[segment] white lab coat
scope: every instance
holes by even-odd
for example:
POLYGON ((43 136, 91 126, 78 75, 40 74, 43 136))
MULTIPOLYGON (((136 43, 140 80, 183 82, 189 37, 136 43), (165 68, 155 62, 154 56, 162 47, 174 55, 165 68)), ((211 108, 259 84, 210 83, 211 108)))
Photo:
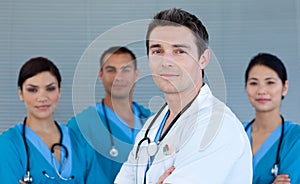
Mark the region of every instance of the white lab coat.
MULTIPOLYGON (((159 145, 159 149, 150 168, 146 174, 146 184, 156 183, 161 175, 171 166, 174 165, 175 169, 172 174, 165 179, 164 183, 180 184, 185 183, 224 184, 224 183, 233 184, 252 184, 252 156, 250 144, 243 127, 241 123, 226 105, 225 105, 213 96, 208 86, 204 84, 198 96, 189 108, 183 113, 169 132, 159 145), (166 147, 169 147, 169 151, 165 153, 166 147)), ((124 163, 115 181, 118 184, 142 184, 144 180, 144 176, 149 157, 147 151, 148 142, 144 140, 136 158, 136 149, 139 142, 144 136, 147 129, 153 117, 151 117, 136 138, 135 145, 128 158, 127 162, 124 163)), ((167 106, 159 116, 149 132, 148 137, 153 141, 162 120, 168 109, 167 106)))

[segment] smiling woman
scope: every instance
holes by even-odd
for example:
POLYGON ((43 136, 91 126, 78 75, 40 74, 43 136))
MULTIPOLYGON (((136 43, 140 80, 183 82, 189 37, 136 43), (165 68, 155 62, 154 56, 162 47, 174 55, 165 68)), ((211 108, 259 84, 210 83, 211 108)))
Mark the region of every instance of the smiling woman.
POLYGON ((287 73, 285 67, 280 59, 273 55, 266 53, 261 53, 254 57, 249 64, 245 74, 246 89, 250 103, 251 103, 255 110, 256 116, 250 123, 244 123, 245 129, 246 130, 252 146, 253 160, 253 183, 274 183, 274 184, 282 182, 291 183, 300 183, 300 172, 298 168, 300 161, 299 153, 300 149, 300 126, 296 124, 284 120, 280 113, 280 108, 282 100, 288 91, 288 86, 287 73))
POLYGON ((27 117, 28 121, 28 126, 31 127, 33 122, 38 121, 35 119, 40 119, 47 120, 49 117, 49 121, 53 121, 53 113, 57 105, 60 95, 60 89, 58 81, 49 71, 45 71, 25 80, 23 84, 19 88, 19 94, 20 100, 24 101, 24 103, 28 111, 27 117))
POLYGON ((27 115, 22 123, 17 125, 5 132, 0 137, 0 143, 1 147, 0 156, 0 177, 3 183, 10 183, 14 182, 25 183, 62 183, 66 182, 71 183, 93 183, 97 181, 97 177, 102 175, 93 163, 94 159, 94 155, 82 142, 77 139, 67 127, 56 122, 53 115, 59 100, 61 92, 60 83, 61 85, 61 76, 58 69, 52 61, 42 57, 29 59, 22 67, 19 73, 18 83, 20 100, 24 102, 27 110, 27 115))

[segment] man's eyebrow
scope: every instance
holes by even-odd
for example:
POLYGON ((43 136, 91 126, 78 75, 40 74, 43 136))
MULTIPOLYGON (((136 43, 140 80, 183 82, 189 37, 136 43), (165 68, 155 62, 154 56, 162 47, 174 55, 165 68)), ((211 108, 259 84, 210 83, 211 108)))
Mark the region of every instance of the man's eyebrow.
MULTIPOLYGON (((172 46, 172 47, 179 48, 185 48, 190 49, 192 48, 188 45, 184 44, 175 44, 173 45, 172 46)), ((154 45, 150 45, 150 49, 153 48, 161 47, 161 44, 152 44, 154 45)))
POLYGON ((103 68, 105 69, 115 69, 115 67, 108 65, 103 68))
POLYGON ((188 45, 182 44, 176 44, 174 45, 173 46, 173 47, 178 48, 185 48, 189 49, 192 48, 188 45))
POLYGON ((154 45, 150 45, 150 49, 153 48, 161 47, 161 44, 152 44, 154 45))
POLYGON ((132 64, 131 66, 130 64, 131 63, 121 66, 122 69, 127 68, 133 68, 132 64))

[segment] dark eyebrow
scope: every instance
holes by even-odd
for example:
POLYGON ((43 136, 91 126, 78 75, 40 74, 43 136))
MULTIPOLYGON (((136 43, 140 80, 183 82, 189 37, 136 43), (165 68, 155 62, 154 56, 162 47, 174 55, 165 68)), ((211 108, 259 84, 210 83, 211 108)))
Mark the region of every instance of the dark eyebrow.
MULTIPOLYGON (((263 80, 277 80, 277 79, 273 77, 269 77, 265 79, 263 80)), ((252 77, 247 80, 256 80, 257 82, 258 79, 254 77, 252 77)))
POLYGON ((152 44, 154 45, 150 45, 150 49, 153 48, 161 47, 161 45, 159 44, 152 44))
POLYGON ((190 49, 191 47, 187 45, 181 44, 176 44, 172 46, 177 48, 179 47, 180 48, 185 48, 190 49))
POLYGON ((131 66, 130 64, 129 62, 129 64, 122 66, 121 69, 128 68, 133 68, 132 64, 131 66))
POLYGON ((276 80, 278 79, 273 77, 269 77, 264 80, 276 80))
MULTIPOLYGON (((184 48, 191 49, 191 47, 187 45, 183 44, 175 44, 173 45, 172 46, 172 47, 179 48, 184 48)), ((159 44, 152 44, 154 45, 150 45, 150 49, 153 48, 161 47, 161 45, 159 44)))
MULTIPOLYGON (((25 86, 34 87, 32 88, 36 88, 39 87, 33 84, 28 84, 25 86)), ((55 85, 55 82, 53 82, 51 83, 46 85, 46 87, 51 87, 49 86, 55 85)))
POLYGON ((51 87, 49 86, 55 85, 55 82, 53 82, 47 85, 45 86, 47 87, 51 87))
POLYGON ((25 86, 34 87, 35 88, 39 86, 37 86, 32 84, 28 84, 25 86))
POLYGON ((115 69, 115 67, 108 65, 109 66, 105 66, 104 69, 115 69))
POLYGON ((252 80, 256 80, 257 81, 259 79, 252 77, 247 79, 249 80, 247 81, 252 80))

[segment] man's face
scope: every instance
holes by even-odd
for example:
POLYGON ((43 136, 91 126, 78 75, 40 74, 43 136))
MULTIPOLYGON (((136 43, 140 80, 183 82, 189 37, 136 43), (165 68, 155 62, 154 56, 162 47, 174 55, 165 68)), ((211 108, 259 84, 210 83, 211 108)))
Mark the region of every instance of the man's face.
POLYGON ((106 92, 109 95, 113 98, 128 98, 132 93, 133 87, 134 89, 134 84, 137 79, 139 74, 138 70, 134 68, 133 57, 132 59, 131 55, 126 53, 127 54, 107 54, 104 58, 104 62, 102 66, 102 68, 99 72, 99 77, 102 82, 106 92))
POLYGON ((154 28, 149 37, 149 62, 150 68, 152 72, 154 81, 160 90, 165 93, 175 93, 188 92, 194 90, 196 85, 197 86, 202 84, 202 78, 200 62, 200 58, 198 53, 198 49, 195 43, 195 37, 191 31, 187 28, 183 26, 160 26, 155 28, 154 28))

